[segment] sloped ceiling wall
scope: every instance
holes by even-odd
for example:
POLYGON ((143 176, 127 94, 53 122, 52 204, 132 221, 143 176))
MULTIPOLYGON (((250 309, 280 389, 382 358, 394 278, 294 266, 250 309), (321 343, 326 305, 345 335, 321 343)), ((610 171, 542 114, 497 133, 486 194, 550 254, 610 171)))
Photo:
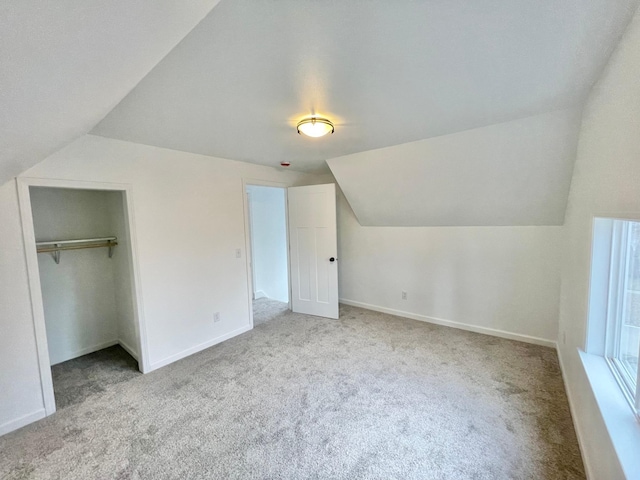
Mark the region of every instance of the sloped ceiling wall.
POLYGON ((360 223, 365 226, 489 226, 512 225, 562 225, 571 181, 580 121, 580 109, 569 109, 420 141, 331 159, 327 162, 360 223))
POLYGON ((89 132, 220 0, 156 0, 152 1, 140 0, 5 0, 0 3, 0 184, 28 168, 79 136, 89 132))
POLYGON ((583 0, 551 1, 505 0, 392 2, 380 1, 323 2, 304 0, 270 2, 224 1, 185 38, 91 133, 151 145, 275 166, 285 159, 296 170, 318 172, 329 166, 362 225, 562 225, 572 172, 581 106, 638 5, 638 0, 583 0), (316 140, 295 134, 295 122, 312 113, 325 114, 336 122, 336 134, 316 140))
POLYGON ((87 131, 100 136, 267 165, 286 160, 298 171, 327 172, 327 159, 354 154, 328 163, 359 218, 366 225, 558 225, 562 220, 574 155, 579 109, 638 5, 639 0, 540 0, 468 0, 401 2, 355 0, 347 2, 225 0, 213 10, 218 0, 98 0, 74 1, 6 0, 0 7, 0 184, 87 131), (336 135, 313 140, 294 133, 296 121, 313 113, 326 114, 336 122, 336 135), (401 158, 390 168, 384 148, 395 148, 393 156, 401 158))

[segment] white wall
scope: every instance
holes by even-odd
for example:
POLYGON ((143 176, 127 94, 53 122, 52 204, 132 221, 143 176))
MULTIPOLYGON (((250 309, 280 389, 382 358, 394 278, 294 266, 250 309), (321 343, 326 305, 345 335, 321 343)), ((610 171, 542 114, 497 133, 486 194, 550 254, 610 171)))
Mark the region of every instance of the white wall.
MULTIPOLYGON (((311 182, 313 177, 245 163, 163 149, 87 135, 52 155, 22 175, 34 177, 131 184, 142 304, 147 330, 149 357, 152 369, 159 367, 245 330, 249 328, 249 300, 247 270, 244 255, 243 179, 256 179, 296 184, 311 182), (213 324, 214 311, 221 312, 221 321, 213 324), (235 248, 242 248, 243 258, 235 259, 235 248)), ((15 185, 11 182, 0 186, 0 231, 2 238, 0 253, 0 365, 0 434, 44 415, 23 244, 15 185)))
POLYGON ((118 239, 118 245, 114 250, 112 259, 115 303, 116 307, 116 323, 118 343, 126 349, 134 358, 139 359, 138 344, 138 337, 136 329, 135 307, 133 293, 133 272, 131 266, 131 244, 127 225, 124 192, 113 191, 108 194, 108 205, 111 221, 110 230, 118 239))
POLYGON ((561 227, 364 227, 359 224, 344 196, 338 194, 339 280, 341 301, 425 320, 461 326, 468 329, 544 344, 550 344, 556 340, 560 282, 559 251, 561 227), (400 297, 403 290, 407 292, 407 301, 400 297))
POLYGON ((0 248, 0 429, 1 434, 19 427, 44 416, 44 408, 32 316, 20 215, 18 207, 16 186, 13 181, 0 186, 0 237, 2 241, 0 248))
MULTIPOLYGON (((56 264, 50 253, 38 254, 38 260, 47 334, 50 362, 53 365, 111 345, 118 339, 113 260, 109 258, 107 249, 88 249, 61 252, 60 264, 56 264)), ((118 193, 109 192, 31 187, 30 193, 36 240, 43 241, 66 239, 93 238, 114 235, 109 201, 109 197, 118 193)))
POLYGON ((252 254, 255 284, 254 291, 257 297, 264 296, 271 299, 285 302, 289 301, 288 267, 287 258, 287 226, 285 200, 285 189, 250 185, 246 187, 249 196, 251 215, 252 254))
MULTIPOLYGON (((587 322, 592 219, 596 215, 607 216, 619 214, 628 214, 640 218, 640 14, 637 13, 599 81, 594 87, 584 111, 578 151, 569 199, 564 230, 565 243, 562 258, 562 287, 560 317, 560 341, 565 334, 567 343, 559 342, 559 349, 576 422, 587 465, 594 479, 610 479, 623 478, 622 469, 588 383, 576 349, 584 348, 587 322)), ((637 457, 637 444, 633 454, 637 457)))

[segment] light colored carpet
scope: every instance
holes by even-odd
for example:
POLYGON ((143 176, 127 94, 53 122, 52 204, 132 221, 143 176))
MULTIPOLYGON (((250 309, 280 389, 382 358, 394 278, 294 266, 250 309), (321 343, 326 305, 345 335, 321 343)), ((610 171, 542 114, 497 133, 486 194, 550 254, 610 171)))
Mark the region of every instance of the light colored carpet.
POLYGON ((585 478, 555 353, 552 349, 422 323, 342 305, 340 321, 285 313, 245 334, 152 373, 112 383, 46 419, 0 438, 0 478, 81 479, 570 479, 585 478))
POLYGON ((267 298, 262 297, 253 301, 253 305, 254 327, 261 324, 278 317, 287 312, 289 308, 288 303, 285 303, 267 298))
POLYGON ((116 345, 85 356, 70 360, 52 367, 52 376, 57 410, 80 403, 97 394, 103 392, 112 385, 130 380, 136 376, 143 375, 139 372, 137 361, 132 357, 120 346, 116 345))

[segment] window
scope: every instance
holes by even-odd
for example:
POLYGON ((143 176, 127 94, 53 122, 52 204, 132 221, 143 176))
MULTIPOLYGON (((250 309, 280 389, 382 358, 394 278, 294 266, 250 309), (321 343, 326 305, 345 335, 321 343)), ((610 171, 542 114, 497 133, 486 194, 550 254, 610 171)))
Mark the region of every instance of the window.
POLYGON ((628 400, 637 414, 640 406, 638 388, 638 361, 640 349, 640 222, 620 220, 612 220, 609 283, 606 318, 605 356, 628 400))

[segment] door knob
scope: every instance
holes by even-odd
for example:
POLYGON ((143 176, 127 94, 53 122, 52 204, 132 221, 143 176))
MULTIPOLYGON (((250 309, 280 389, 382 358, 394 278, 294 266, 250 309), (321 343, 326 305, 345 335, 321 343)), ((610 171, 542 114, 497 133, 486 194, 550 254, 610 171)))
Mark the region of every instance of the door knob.
POLYGON ((333 263, 336 259, 337 260, 336 258, 332 257, 330 257, 329 261, 333 263))

